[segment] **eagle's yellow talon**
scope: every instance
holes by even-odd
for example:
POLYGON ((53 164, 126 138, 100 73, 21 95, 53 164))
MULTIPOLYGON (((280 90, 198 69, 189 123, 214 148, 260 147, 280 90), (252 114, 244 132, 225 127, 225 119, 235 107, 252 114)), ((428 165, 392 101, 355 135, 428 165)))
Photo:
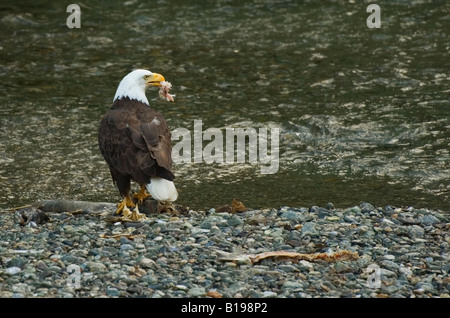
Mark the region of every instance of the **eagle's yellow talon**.
POLYGON ((133 212, 132 212, 127 208, 129 207, 124 207, 124 209, 122 211, 122 218, 123 220, 127 220, 131 219, 131 218, 133 214, 133 212))
POLYGON ((140 213, 138 207, 138 205, 135 205, 130 197, 128 196, 123 199, 123 201, 118 204, 118 208, 116 211, 117 214, 122 214, 122 218, 120 218, 124 221, 138 221, 146 218, 145 214, 140 213), (135 207, 133 211, 130 210, 129 207, 131 208, 135 207))
POLYGON ((132 208, 136 206, 135 205, 132 200, 129 196, 126 196, 118 205, 118 209, 116 210, 116 214, 120 214, 121 213, 123 214, 125 210, 131 211, 127 208, 130 207, 132 208))
POLYGON ((133 198, 137 199, 139 205, 142 205, 143 202, 146 198, 151 196, 150 194, 146 193, 146 189, 145 185, 141 185, 140 191, 138 193, 134 194, 133 193, 133 198))
POLYGON ((145 214, 140 213, 138 209, 138 206, 136 205, 135 209, 131 214, 130 220, 131 219, 133 221, 138 221, 144 219, 146 219, 147 218, 145 214))

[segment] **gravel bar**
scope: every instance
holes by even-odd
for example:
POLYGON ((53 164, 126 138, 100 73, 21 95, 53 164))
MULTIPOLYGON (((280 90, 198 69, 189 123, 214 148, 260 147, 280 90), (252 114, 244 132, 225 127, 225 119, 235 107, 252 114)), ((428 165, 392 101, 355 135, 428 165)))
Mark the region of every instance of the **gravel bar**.
POLYGON ((0 297, 29 298, 41 297, 62 298, 133 297, 166 298, 209 297, 239 298, 382 297, 406 298, 450 297, 450 213, 422 208, 375 207, 370 202, 347 208, 336 208, 330 203, 323 207, 283 207, 276 209, 264 209, 233 213, 212 209, 205 211, 191 211, 177 215, 164 213, 148 215, 148 219, 138 222, 122 222, 112 219, 113 212, 107 205, 100 213, 66 212, 43 212, 31 206, 16 210, 0 210, 0 297), (344 250, 357 253, 357 259, 329 261, 322 260, 308 261, 286 257, 280 258, 268 257, 257 262, 221 260, 218 255, 231 252, 235 255, 256 254, 275 251, 311 254, 318 253, 333 253, 344 250))

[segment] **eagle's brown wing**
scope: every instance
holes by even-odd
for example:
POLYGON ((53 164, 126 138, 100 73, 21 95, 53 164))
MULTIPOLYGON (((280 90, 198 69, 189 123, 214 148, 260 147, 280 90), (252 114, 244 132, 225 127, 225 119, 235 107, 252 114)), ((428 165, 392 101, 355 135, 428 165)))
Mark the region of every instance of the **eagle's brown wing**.
POLYGON ((136 113, 139 125, 127 125, 127 132, 134 145, 142 151, 137 156, 138 161, 137 164, 144 172, 155 167, 156 173, 150 172, 146 173, 149 177, 158 176, 166 179, 172 181, 174 178, 172 171, 172 159, 171 154, 172 150, 171 141, 171 134, 164 118, 161 114, 147 107, 144 111, 136 113))
POLYGON ((117 185, 120 192, 129 191, 130 178, 141 184, 149 184, 151 177, 157 176, 173 181, 171 150, 171 135, 166 122, 163 116, 146 105, 135 100, 117 100, 112 108, 102 119, 99 130, 99 147, 110 169, 114 181, 117 185))

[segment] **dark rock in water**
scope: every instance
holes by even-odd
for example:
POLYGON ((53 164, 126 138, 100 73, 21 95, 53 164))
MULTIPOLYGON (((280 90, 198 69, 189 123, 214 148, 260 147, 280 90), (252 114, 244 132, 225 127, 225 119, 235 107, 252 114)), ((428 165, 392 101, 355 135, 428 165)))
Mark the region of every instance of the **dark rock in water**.
POLYGON ((50 219, 45 212, 42 211, 33 207, 29 207, 16 211, 15 214, 16 220, 18 221, 20 225, 24 226, 27 225, 34 226, 38 225, 43 224, 49 221, 50 219))

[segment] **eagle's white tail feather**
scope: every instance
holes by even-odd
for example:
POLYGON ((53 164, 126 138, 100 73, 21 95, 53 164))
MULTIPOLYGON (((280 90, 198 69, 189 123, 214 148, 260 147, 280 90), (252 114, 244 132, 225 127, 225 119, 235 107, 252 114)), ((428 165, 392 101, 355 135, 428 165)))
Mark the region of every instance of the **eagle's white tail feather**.
POLYGON ((146 185, 146 187, 152 197, 157 200, 162 201, 169 201, 173 202, 177 199, 178 195, 177 191, 173 182, 159 177, 152 177, 150 183, 146 185))

